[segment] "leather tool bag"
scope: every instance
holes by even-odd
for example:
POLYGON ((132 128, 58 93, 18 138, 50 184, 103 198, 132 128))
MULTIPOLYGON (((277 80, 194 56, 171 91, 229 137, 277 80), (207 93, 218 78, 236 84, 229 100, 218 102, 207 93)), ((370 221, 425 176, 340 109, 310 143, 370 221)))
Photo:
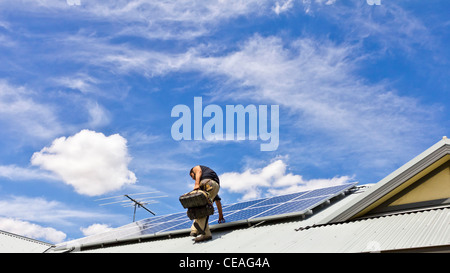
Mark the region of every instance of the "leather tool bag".
POLYGON ((198 207, 194 207, 188 208, 187 213, 187 215, 191 221, 192 220, 202 218, 214 214, 214 207, 210 204, 209 204, 202 206, 198 207))
POLYGON ((180 202, 184 208, 198 207, 203 206, 210 204, 210 201, 206 193, 206 192, 199 190, 195 190, 182 195, 178 198, 180 202))
POLYGON ((187 208, 187 215, 191 221, 192 220, 202 218, 214 214, 214 208, 210 200, 207 195, 207 193, 201 190, 196 190, 188 193, 184 194, 179 197, 180 202, 184 208, 187 208))

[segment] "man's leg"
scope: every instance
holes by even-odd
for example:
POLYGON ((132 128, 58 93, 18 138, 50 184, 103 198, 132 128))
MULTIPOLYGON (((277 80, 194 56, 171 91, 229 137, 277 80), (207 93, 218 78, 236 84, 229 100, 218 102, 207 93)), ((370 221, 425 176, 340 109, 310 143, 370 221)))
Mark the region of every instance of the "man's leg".
MULTIPOLYGON (((196 224, 199 229, 202 229, 204 234, 201 236, 196 238, 196 241, 200 241, 212 239, 212 235, 208 224, 209 216, 198 219, 195 219, 193 225, 195 229, 199 234, 203 232, 201 232, 196 228, 195 227, 196 224)), ((205 179, 200 182, 201 188, 205 189, 207 193, 210 200, 212 201, 216 196, 217 195, 220 188, 219 184, 215 181, 210 179, 205 179)), ((192 231, 192 226, 191 229, 192 231)))
MULTIPOLYGON (((195 237, 198 235, 199 235, 203 234, 203 230, 205 227, 205 226, 204 222, 200 223, 198 223, 197 221, 202 219, 194 219, 194 220, 191 226, 191 230, 190 235, 194 237, 195 237), (197 229, 195 223, 197 222, 197 225, 197 226, 201 227, 200 230, 197 229)), ((200 184, 201 186, 201 190, 206 193, 206 196, 211 200, 210 195, 206 190, 205 184, 208 179, 203 179, 200 184), (203 181, 203 185, 202 183, 203 181)))

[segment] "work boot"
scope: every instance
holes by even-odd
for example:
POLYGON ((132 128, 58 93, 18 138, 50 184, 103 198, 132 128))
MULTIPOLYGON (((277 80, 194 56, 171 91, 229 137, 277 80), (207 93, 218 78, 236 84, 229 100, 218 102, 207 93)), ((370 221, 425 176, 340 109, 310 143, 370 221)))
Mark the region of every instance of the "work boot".
POLYGON ((194 231, 191 231, 190 234, 190 236, 195 237, 199 234, 198 233, 194 231))
POLYGON ((200 242, 207 241, 212 239, 212 237, 210 234, 209 236, 205 235, 200 235, 202 236, 199 236, 194 239, 195 243, 200 242))

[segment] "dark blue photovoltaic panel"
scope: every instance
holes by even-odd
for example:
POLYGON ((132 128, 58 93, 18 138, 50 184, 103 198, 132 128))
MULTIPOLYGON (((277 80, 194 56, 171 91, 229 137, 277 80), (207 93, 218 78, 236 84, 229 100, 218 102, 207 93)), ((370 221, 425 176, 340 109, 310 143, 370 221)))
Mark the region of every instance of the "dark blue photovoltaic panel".
MULTIPOLYGON (((228 205, 224 203, 223 208, 224 217, 227 223, 245 220, 257 220, 260 218, 295 213, 302 214, 328 200, 344 191, 350 189, 358 183, 353 183, 336 186, 284 195, 237 203, 228 205)), ((192 222, 187 216, 186 211, 183 212, 153 217, 145 219, 120 227, 108 232, 83 238, 76 240, 78 244, 83 244, 101 241, 116 240, 127 238, 136 237, 147 234, 155 234, 178 230, 185 230, 191 228, 192 222)), ((210 225, 216 225, 218 220, 218 215, 217 208, 215 208, 215 213, 209 217, 209 221, 210 225)))
POLYGON ((178 219, 184 217, 182 216, 186 216, 186 213, 176 213, 174 214, 166 215, 149 218, 141 220, 137 222, 136 223, 141 226, 145 226, 156 225, 163 222, 166 222, 178 219))
POLYGON ((184 220, 177 220, 166 222, 162 222, 156 225, 143 226, 141 232, 141 234, 153 234, 169 228, 183 223, 186 222, 186 219, 182 219, 184 220))
POLYGON ((255 216, 254 218, 270 216, 279 215, 290 213, 299 212, 303 212, 308 209, 312 206, 323 200, 323 198, 321 197, 316 197, 314 198, 304 199, 297 201, 293 201, 284 203, 277 206, 270 210, 268 210, 260 214, 255 216))
POLYGON ((335 186, 326 188, 317 189, 310 192, 300 197, 301 199, 314 197, 321 196, 332 195, 337 193, 347 188, 349 186, 347 185, 337 185, 339 186, 335 186))
POLYGON ((225 218, 227 222, 231 222, 248 219, 253 216, 272 208, 276 206, 277 205, 270 205, 266 206, 251 208, 240 210, 232 212, 229 214, 224 214, 224 218, 225 218))
MULTIPOLYGON (((268 198, 233 204, 222 210, 227 223, 241 220, 252 219, 256 219, 262 217, 280 215, 292 213, 303 213, 307 210, 318 205, 335 196, 341 192, 354 186, 357 183, 336 186, 301 192, 268 198)), ((210 225, 217 224, 218 218, 217 209, 214 215, 210 216, 209 221, 210 225)))
POLYGON ((272 204, 277 204, 289 201, 295 198, 299 198, 303 195, 307 193, 308 192, 298 192, 300 193, 296 193, 279 196, 273 197, 266 200, 256 205, 260 206, 272 204))
POLYGON ((238 203, 223 207, 223 212, 230 211, 238 210, 247 208, 254 205, 264 201, 265 200, 267 200, 267 198, 263 198, 265 199, 261 199, 249 201, 238 203))
POLYGON ((187 218, 187 220, 179 224, 173 226, 167 229, 161 231, 161 232, 170 231, 178 230, 187 229, 191 228, 192 224, 192 221, 187 218))

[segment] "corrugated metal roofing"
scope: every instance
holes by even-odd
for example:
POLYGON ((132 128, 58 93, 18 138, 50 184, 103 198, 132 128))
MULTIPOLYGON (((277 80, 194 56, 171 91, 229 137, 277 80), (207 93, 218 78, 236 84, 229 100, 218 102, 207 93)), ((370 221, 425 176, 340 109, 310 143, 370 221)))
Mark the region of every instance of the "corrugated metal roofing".
POLYGON ((293 252, 368 252, 401 250, 450 245, 450 208, 441 208, 383 216, 342 223, 323 225, 299 231, 298 236, 289 248, 293 252))

